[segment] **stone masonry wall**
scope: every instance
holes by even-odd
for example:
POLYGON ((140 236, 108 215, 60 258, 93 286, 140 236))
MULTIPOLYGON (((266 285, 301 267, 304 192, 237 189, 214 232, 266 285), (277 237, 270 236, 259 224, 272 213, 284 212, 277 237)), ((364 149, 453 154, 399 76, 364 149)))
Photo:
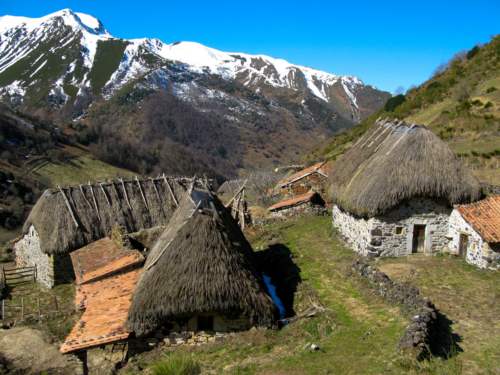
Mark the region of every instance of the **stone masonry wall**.
POLYGON ((413 241, 413 231, 415 225, 426 225, 424 253, 431 253, 439 251, 447 245, 448 221, 451 209, 445 205, 429 199, 413 199, 401 204, 396 208, 381 216, 367 219, 359 218, 341 210, 335 205, 333 209, 333 224, 339 230, 356 252, 366 256, 403 256, 411 254, 413 241))
POLYGON ((54 273, 53 258, 42 252, 40 245, 40 240, 37 232, 33 225, 29 229, 27 234, 22 237, 14 246, 16 257, 16 266, 20 267, 27 266, 36 266, 37 281, 41 284, 49 288, 54 287, 54 273))
POLYGON ((493 251, 489 244, 485 242, 479 234, 474 230, 470 224, 465 221, 459 212, 455 209, 450 216, 448 237, 451 239, 448 245, 450 253, 459 255, 460 234, 465 234, 469 236, 467 249, 465 258, 468 263, 475 265, 481 268, 485 268, 500 269, 500 253, 493 251))
POLYGON ((271 212, 270 215, 271 218, 278 218, 283 219, 296 216, 309 214, 310 215, 322 215, 327 211, 323 206, 312 204, 309 202, 302 204, 298 205, 271 212))

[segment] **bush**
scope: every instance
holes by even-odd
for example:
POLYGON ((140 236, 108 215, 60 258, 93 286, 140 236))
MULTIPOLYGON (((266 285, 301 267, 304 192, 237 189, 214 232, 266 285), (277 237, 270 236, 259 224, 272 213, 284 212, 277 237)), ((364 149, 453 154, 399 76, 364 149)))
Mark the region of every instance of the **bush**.
POLYGON ((388 112, 392 112, 406 100, 405 96, 401 94, 388 99, 384 107, 384 110, 388 112))
POLYGON ((466 56, 468 60, 472 59, 479 51, 481 49, 477 46, 476 46, 472 48, 472 49, 468 51, 466 56))
POLYGON ((491 93, 497 90, 496 87, 489 87, 488 89, 487 87, 486 93, 491 93))
POLYGON ((190 356, 184 355, 169 355, 164 359, 156 363, 152 367, 152 375, 197 375, 201 373, 201 369, 199 364, 190 356))

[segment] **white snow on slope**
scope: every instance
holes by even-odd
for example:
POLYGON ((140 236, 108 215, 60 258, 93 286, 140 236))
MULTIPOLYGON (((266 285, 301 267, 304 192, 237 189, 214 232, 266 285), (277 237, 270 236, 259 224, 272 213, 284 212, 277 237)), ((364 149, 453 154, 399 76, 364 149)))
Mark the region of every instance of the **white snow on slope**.
MULTIPOLYGON (((251 86, 262 83, 275 87, 297 89, 301 72, 311 93, 322 100, 329 102, 329 88, 336 83, 340 84, 352 104, 353 110, 357 110, 356 87, 364 84, 357 77, 341 76, 290 63, 285 60, 264 55, 252 55, 244 53, 223 52, 195 42, 182 42, 167 44, 157 39, 135 39, 129 41, 118 69, 114 72, 105 87, 107 95, 128 82, 148 72, 150 68, 140 57, 142 47, 164 59, 180 62, 193 72, 202 73, 207 72, 218 75, 226 79, 233 79, 237 77, 244 77, 243 84, 251 86)), ((90 70, 93 64, 98 42, 102 40, 108 40, 113 38, 105 29, 100 21, 94 17, 83 13, 75 13, 68 8, 39 18, 8 16, 0 17, 0 73, 30 53, 34 46, 50 37, 51 27, 57 19, 62 19, 64 23, 80 35, 80 42, 83 48, 81 52, 84 59, 84 66, 90 70), (31 43, 26 46, 19 42, 12 44, 6 34, 21 28, 26 36, 20 40, 29 39, 31 43)), ((71 36, 67 40, 61 41, 59 49, 71 42, 75 36, 71 36)), ((79 85, 84 86, 90 85, 85 78, 79 85)))

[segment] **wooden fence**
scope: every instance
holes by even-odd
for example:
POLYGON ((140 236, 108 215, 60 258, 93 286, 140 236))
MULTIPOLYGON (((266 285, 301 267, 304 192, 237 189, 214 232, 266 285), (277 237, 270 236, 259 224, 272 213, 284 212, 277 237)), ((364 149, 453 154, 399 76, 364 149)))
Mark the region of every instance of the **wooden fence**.
POLYGON ((37 274, 36 266, 31 266, 33 267, 27 266, 29 267, 21 267, 8 269, 2 266, 2 275, 5 285, 10 286, 14 286, 27 283, 36 282, 36 278, 37 274))
POLYGON ((1 321, 20 322, 29 319, 40 320, 47 317, 60 313, 59 302, 55 295, 52 300, 41 302, 41 298, 38 297, 34 299, 27 297, 28 298, 22 297, 18 298, 16 302, 8 300, 1 300, 1 321))

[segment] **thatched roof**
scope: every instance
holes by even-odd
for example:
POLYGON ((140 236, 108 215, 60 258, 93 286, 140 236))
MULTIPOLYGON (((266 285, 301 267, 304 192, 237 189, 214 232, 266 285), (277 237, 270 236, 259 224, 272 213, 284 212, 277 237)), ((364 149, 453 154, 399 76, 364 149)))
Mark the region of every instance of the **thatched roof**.
POLYGON ((378 120, 375 125, 348 150, 337 162, 331 177, 333 200, 342 208, 359 216, 369 217, 379 215, 396 206, 404 200, 415 197, 423 197, 446 200, 450 204, 469 202, 479 199, 481 195, 480 184, 472 174, 459 160, 445 143, 424 126, 409 124, 400 121, 378 120))
POLYGON ((255 267, 253 251, 238 226, 218 199, 207 191, 195 190, 185 195, 167 228, 149 254, 129 312, 129 328, 137 334, 142 335, 151 332, 166 321, 190 317, 199 313, 214 313, 246 316, 255 325, 272 325, 277 313, 274 304, 266 292, 261 276, 255 267))
POLYGON ((124 180, 46 190, 36 203, 25 223, 23 229, 25 234, 32 224, 39 235, 42 251, 49 254, 70 252, 108 235, 115 224, 121 225, 128 232, 134 232, 153 227, 167 225, 176 207, 176 203, 190 184, 189 180, 162 176, 157 178, 124 180))

